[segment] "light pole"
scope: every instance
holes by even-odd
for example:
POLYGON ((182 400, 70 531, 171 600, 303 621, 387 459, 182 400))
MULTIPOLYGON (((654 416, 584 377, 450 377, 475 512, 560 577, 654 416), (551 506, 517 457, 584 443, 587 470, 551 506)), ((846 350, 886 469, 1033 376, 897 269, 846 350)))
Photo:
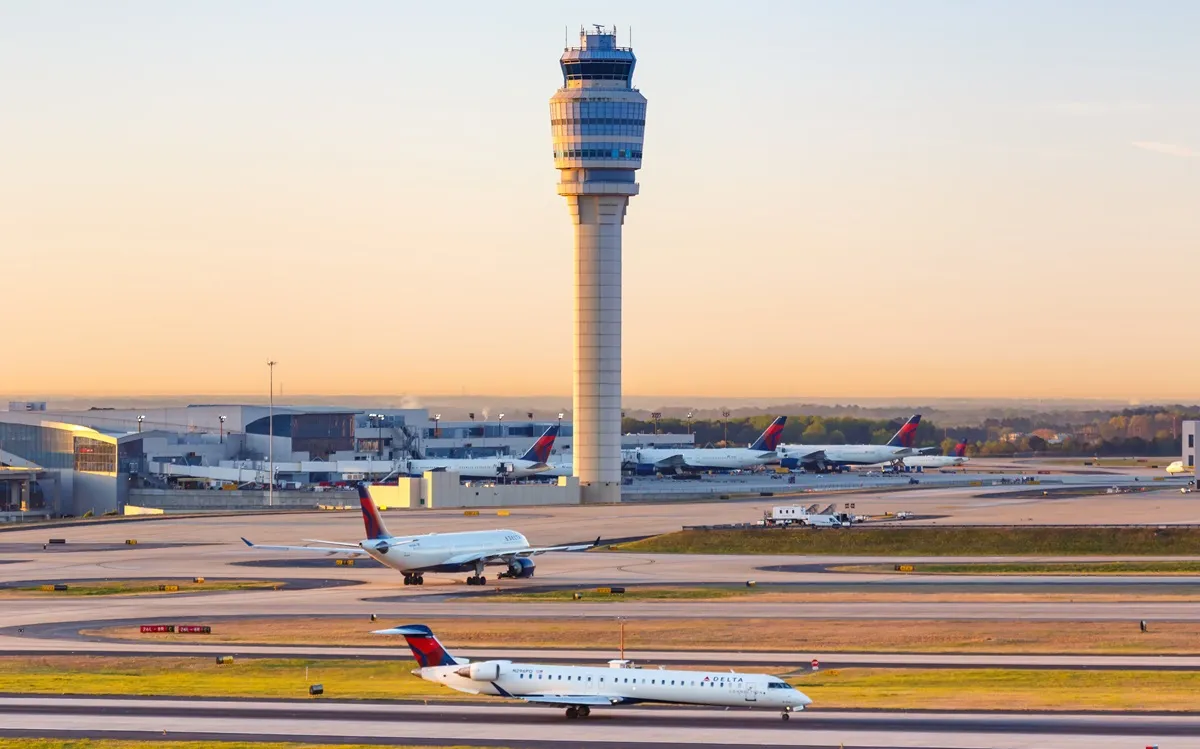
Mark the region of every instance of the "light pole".
POLYGON ((271 360, 267 362, 269 369, 269 417, 268 421, 269 435, 269 462, 268 477, 269 481, 268 494, 268 508, 273 507, 273 492, 275 479, 274 472, 273 449, 273 396, 274 392, 273 381, 273 369, 277 362, 271 360))
POLYGON ((727 409, 722 409, 721 413, 724 419, 724 446, 728 448, 728 420, 731 412, 727 409))
POLYGON ((656 436, 659 432, 658 422, 661 416, 661 412, 652 412, 651 416, 653 420, 654 424, 654 433, 656 436))
POLYGON ((218 416, 219 424, 219 442, 223 445, 223 426, 225 422, 227 417, 223 415, 218 416))
POLYGON ((434 415, 435 426, 434 433, 434 438, 440 438, 440 434, 439 423, 441 418, 441 414, 439 413, 434 415))
POLYGON ((693 416, 693 412, 689 411, 686 416, 687 420, 687 426, 688 434, 690 435, 692 431, 691 424, 693 416))
POLYGON ((558 412, 558 426, 560 435, 561 437, 561 430, 562 422, 565 416, 565 412, 558 412))
POLYGON ((505 416, 503 412, 498 415, 498 441, 501 446, 503 445, 502 437, 503 438, 502 422, 505 416))
POLYGON ((145 415, 138 415, 137 420, 138 430, 137 428, 138 433, 142 433, 142 424, 145 419, 145 415))

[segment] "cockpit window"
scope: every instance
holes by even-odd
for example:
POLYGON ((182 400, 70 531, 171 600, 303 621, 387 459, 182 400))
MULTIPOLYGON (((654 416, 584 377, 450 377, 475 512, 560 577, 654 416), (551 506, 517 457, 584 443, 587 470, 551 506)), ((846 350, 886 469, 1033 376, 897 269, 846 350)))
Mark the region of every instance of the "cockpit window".
POLYGON ((771 682, 767 685, 769 689, 794 689, 793 686, 785 682, 771 682))

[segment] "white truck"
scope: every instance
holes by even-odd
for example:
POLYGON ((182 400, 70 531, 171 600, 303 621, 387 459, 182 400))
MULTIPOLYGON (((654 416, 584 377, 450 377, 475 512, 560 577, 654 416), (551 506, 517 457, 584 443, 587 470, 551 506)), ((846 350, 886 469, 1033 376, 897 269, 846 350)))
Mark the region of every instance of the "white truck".
POLYGON ((770 514, 764 517, 764 525, 771 526, 792 526, 799 525, 817 527, 850 527, 855 520, 854 516, 846 513, 836 513, 831 506, 822 511, 818 511, 818 505, 814 504, 808 507, 795 505, 773 507, 770 514))

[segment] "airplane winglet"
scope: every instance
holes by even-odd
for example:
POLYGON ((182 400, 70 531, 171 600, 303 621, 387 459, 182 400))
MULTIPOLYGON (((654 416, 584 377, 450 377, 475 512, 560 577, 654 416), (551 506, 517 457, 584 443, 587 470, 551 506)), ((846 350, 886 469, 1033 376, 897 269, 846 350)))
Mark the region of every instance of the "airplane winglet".
POLYGON ((594 549, 594 547, 598 547, 600 543, 601 537, 602 536, 597 536, 597 538, 592 545, 594 549))
POLYGON ((241 539, 248 547, 252 547, 256 545, 254 544, 244 537, 241 537, 241 539))

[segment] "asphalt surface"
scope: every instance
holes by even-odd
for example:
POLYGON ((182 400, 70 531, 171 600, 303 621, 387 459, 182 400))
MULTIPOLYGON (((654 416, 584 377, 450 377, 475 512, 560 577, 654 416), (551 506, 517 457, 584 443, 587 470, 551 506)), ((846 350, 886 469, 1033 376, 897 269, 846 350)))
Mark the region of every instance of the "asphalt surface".
POLYGON ((556 742, 621 744, 710 746, 799 745, 830 747, 841 741, 849 746, 928 747, 1127 747, 1162 741, 1168 747, 1200 747, 1200 716, 997 713, 902 713, 819 711, 797 714, 785 724, 773 710, 756 711, 658 707, 597 709, 588 720, 567 721, 559 709, 516 705, 485 706, 336 703, 325 700, 301 701, 170 700, 38 697, 0 697, 0 732, 88 731, 91 736, 108 731, 206 734, 209 739, 242 736, 311 740, 336 738, 342 742, 386 737, 398 742, 451 741, 468 744, 544 747, 556 742))

